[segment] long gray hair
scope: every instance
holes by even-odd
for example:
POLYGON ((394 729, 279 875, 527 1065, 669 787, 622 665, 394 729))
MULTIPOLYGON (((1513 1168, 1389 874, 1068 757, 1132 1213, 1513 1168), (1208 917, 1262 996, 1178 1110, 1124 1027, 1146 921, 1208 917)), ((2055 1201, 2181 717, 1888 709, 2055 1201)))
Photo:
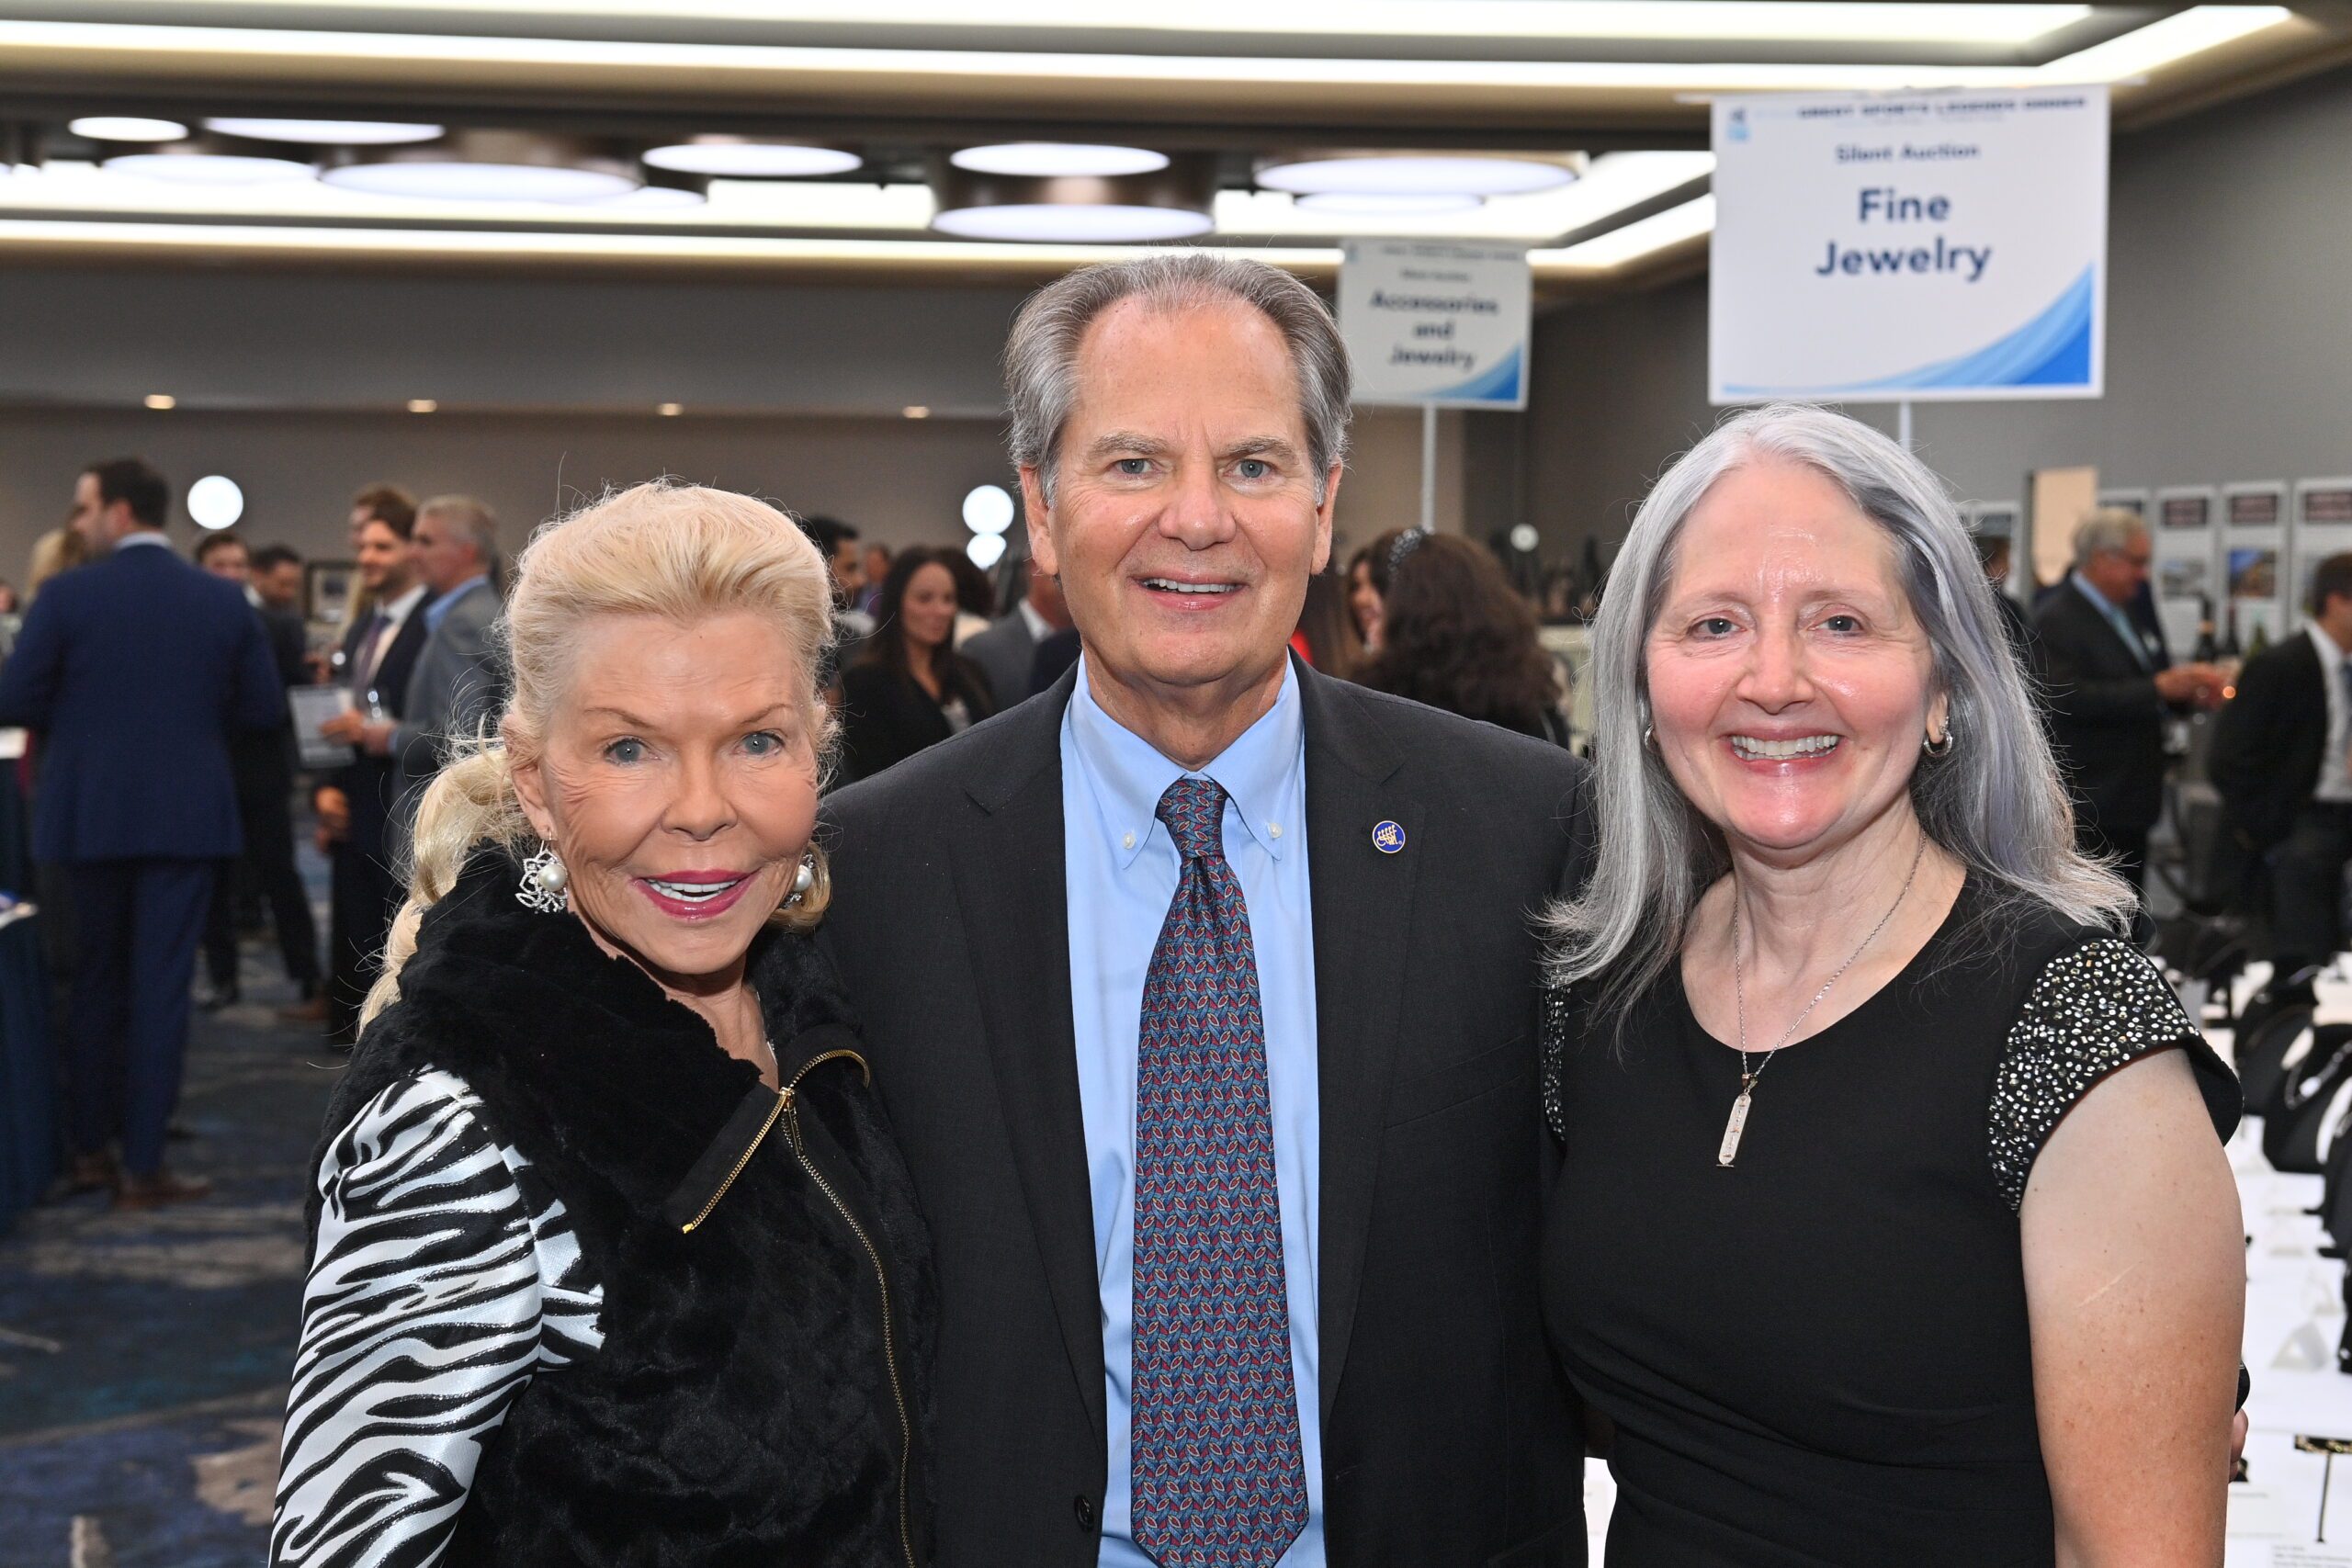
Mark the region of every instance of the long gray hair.
POLYGON ((1773 404, 1733 415, 1668 469, 1639 509, 1612 570, 1592 637, 1599 852, 1594 876, 1580 898, 1555 907, 1547 920, 1555 983, 1598 981, 1596 1017, 1613 1021, 1677 957, 1699 895, 1729 865, 1722 836, 1687 800, 1644 735, 1651 721, 1645 649, 1674 574, 1677 540, 1690 512, 1725 474, 1763 459, 1802 464, 1834 481, 1894 544, 1899 582, 1928 639, 1937 689, 1946 695, 1953 750, 1945 759, 1921 759, 1909 778, 1912 805, 1928 837, 1960 860, 1994 903, 2035 902, 2085 923, 2116 923, 2133 905, 2123 881, 2075 851, 2071 807, 1992 593, 1954 503, 1937 477, 1897 444, 1862 423, 1815 405, 1773 404))

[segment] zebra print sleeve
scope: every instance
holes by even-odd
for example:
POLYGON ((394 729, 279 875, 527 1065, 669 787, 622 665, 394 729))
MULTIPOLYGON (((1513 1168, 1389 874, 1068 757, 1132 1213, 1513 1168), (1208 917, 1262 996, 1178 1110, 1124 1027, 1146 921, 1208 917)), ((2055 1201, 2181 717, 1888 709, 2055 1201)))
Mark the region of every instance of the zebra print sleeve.
POLYGON ((270 1562, 278 1568, 421 1568, 440 1559, 469 1486, 481 1449, 537 1368, 576 1361, 600 1346, 601 1289, 588 1276, 567 1215, 516 1150, 502 1148, 481 1119, 480 1101, 458 1077, 430 1071, 391 1084, 352 1120, 330 1147, 318 1173, 323 1206, 308 1281, 283 1441, 270 1562))

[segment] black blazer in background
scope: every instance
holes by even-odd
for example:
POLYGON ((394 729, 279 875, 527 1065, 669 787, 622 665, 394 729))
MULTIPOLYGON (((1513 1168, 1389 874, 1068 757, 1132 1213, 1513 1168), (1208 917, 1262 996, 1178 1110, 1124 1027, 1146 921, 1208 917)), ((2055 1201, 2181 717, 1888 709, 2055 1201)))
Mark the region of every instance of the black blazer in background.
MULTIPOLYGON (((872 776, 955 734, 942 705, 910 674, 874 660, 854 663, 842 671, 843 700, 842 755, 846 778, 855 780, 872 776)), ((990 699, 988 678, 978 666, 944 649, 934 655, 934 670, 941 679, 944 697, 961 697, 974 723, 997 712, 998 705, 990 699)))
MULTIPOLYGON (((238 733, 232 738, 232 759, 239 801, 291 795, 298 759, 289 713, 285 721, 272 730, 238 733)), ((308 682, 307 637, 300 619, 289 614, 262 605, 254 610, 263 626, 282 687, 288 690, 308 682)))
MULTIPOLYGON (((2161 817, 2165 726, 2169 709, 2157 692, 2151 669, 2136 660, 2113 626, 2070 579, 2041 601, 2034 615, 2034 629, 2041 642, 2051 734, 2077 809, 2097 828, 2123 834, 2144 831, 2161 817)), ((2160 630, 2143 626, 2142 633, 2154 671, 2168 668, 2172 661, 2160 630)))
MULTIPOLYGON (((396 759, 373 756, 361 750, 353 762, 339 770, 327 782, 344 789, 348 798, 351 822, 348 842, 356 849, 389 864, 390 827, 399 779, 396 759)), ((411 675, 429 635, 424 612, 431 601, 428 595, 411 610, 379 662, 371 684, 384 708, 396 719, 405 716, 405 696, 411 675)), ((353 670, 368 622, 361 617, 347 631, 343 645, 345 671, 353 670)))
POLYGON ((2312 796, 2326 740, 2328 710, 2322 663, 2309 634, 2298 632, 2248 661, 2240 673, 2235 697, 2221 710, 2208 755, 2209 776, 2223 800, 2225 821, 2245 849, 2264 851, 2289 837, 2298 809, 2312 796))
MULTIPOLYGON (((1579 761, 1558 749, 1301 669, 1321 1110, 1318 1352, 1327 1548, 1340 1568, 1571 1568, 1584 1562, 1581 1447, 1573 1395, 1550 1358, 1539 1313, 1536 1266, 1542 1188, 1557 1161, 1540 1124, 1536 910, 1589 872, 1579 761), (1383 820, 1402 827, 1403 851, 1385 855, 1371 836, 1383 820)), ((864 1022, 872 1066, 932 1228, 944 1306, 934 1386, 938 1560, 941 1568, 1093 1568, 1107 1467, 1101 1311, 1068 964, 1068 909, 1059 735, 1075 673, 1035 699, 825 803, 834 894, 822 931, 864 1022)))

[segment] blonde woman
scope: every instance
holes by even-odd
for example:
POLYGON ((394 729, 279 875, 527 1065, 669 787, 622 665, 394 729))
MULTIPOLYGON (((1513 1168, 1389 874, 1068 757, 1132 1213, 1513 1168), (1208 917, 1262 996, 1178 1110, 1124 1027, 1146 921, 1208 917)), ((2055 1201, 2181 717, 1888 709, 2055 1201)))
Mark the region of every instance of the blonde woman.
POLYGON ((314 1170, 312 1257, 284 1443, 271 1561, 281 1563, 916 1565, 926 1554, 921 1390, 931 1328, 927 1245, 844 1005, 809 938, 830 890, 811 834, 829 719, 814 684, 831 629, 826 566, 788 517, 763 503, 708 489, 643 485, 543 528, 521 558, 508 613, 514 693, 493 741, 452 762, 421 798, 411 884, 314 1170))

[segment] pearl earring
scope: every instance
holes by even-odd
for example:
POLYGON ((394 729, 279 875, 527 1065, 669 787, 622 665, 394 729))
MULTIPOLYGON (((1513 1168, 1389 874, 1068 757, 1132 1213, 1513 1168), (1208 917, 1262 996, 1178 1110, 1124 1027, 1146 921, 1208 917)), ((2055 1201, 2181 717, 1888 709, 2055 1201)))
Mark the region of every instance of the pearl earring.
POLYGON ((551 847, 544 845, 527 858, 524 864, 522 880, 516 895, 517 900, 526 908, 541 913, 563 913, 569 908, 564 890, 568 884, 568 870, 551 847))
POLYGON ((807 896, 814 887, 816 879, 813 852, 803 856, 797 870, 791 892, 786 901, 786 907, 797 907, 803 903, 807 896))

